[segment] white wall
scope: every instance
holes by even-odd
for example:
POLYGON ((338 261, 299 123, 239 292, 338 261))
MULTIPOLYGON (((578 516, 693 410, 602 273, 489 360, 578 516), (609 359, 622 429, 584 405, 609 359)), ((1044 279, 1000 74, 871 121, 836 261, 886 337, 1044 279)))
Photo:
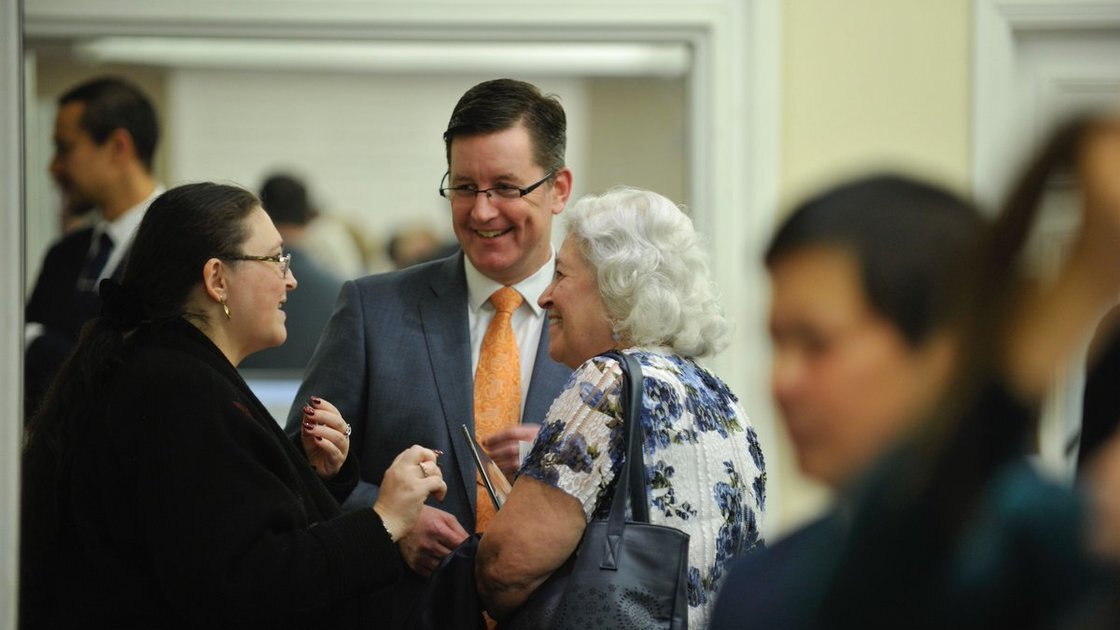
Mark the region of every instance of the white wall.
MULTIPOLYGON (((490 76, 430 77, 335 73, 299 73, 184 69, 169 71, 167 83, 168 155, 168 184, 205 180, 231 181, 256 191, 267 173, 277 168, 288 168, 306 177, 322 210, 348 219, 368 233, 385 237, 394 226, 419 220, 428 221, 452 239, 446 203, 437 192, 446 164, 442 134, 453 106, 465 90, 490 76)), ((518 77, 534 82, 544 91, 559 95, 569 122, 567 162, 575 174, 576 195, 583 191, 587 141, 587 81, 580 79, 518 77)))
MULTIPOLYGON (((967 191, 970 178, 970 0, 847 0, 785 0, 784 7, 783 71, 782 84, 783 101, 781 197, 784 210, 820 187, 867 170, 888 168, 916 174, 967 191)), ((783 429, 772 459, 783 483, 772 491, 785 495, 778 518, 784 530, 811 517, 821 509, 828 497, 823 488, 800 475, 783 429)))

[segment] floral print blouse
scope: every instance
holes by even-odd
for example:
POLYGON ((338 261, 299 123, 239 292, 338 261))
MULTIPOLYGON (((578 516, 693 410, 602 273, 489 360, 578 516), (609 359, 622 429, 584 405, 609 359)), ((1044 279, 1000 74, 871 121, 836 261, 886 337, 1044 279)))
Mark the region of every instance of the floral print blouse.
MULTIPOLYGON (((688 579, 689 625, 693 628, 705 628, 718 586, 732 558, 762 544, 759 528, 765 504, 765 461, 756 434, 737 399, 724 382, 691 359, 673 354, 665 348, 625 350, 639 361, 643 371, 643 449, 651 523, 675 527, 690 534, 688 579)), ((577 369, 551 407, 520 473, 562 490, 580 501, 588 521, 608 514, 616 478, 623 462, 624 427, 620 404, 621 368, 616 360, 595 356, 577 369)))

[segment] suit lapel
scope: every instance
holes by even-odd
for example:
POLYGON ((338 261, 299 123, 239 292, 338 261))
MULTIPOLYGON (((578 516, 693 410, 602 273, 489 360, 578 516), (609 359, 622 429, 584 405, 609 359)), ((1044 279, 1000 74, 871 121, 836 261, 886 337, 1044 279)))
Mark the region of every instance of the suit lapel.
POLYGON ((419 316, 448 435, 466 495, 469 499, 472 513, 475 505, 475 467, 469 447, 460 427, 464 424, 473 432, 473 401, 469 330, 467 312, 467 293, 462 254, 445 260, 431 282, 431 291, 419 301, 419 316))
POLYGON ((537 424, 542 423, 553 401, 559 394, 563 386, 571 375, 571 370, 564 366, 553 361, 548 354, 549 339, 547 322, 542 330, 523 413, 522 422, 537 424))

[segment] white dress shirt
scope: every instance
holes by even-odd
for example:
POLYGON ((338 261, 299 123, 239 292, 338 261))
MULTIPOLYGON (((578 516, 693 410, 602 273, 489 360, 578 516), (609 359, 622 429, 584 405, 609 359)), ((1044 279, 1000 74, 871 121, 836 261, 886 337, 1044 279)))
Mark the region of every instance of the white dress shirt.
MULTIPOLYGON (((552 281, 555 265, 554 251, 548 261, 535 273, 512 287, 522 295, 523 302, 512 314, 511 324, 516 338, 520 360, 521 410, 523 415, 539 342, 546 319, 546 311, 538 305, 538 299, 552 281)), ((485 276, 473 266, 469 259, 464 257, 468 295, 468 318, 471 342, 472 374, 477 370, 479 356, 484 336, 496 310, 488 298, 503 285, 485 276)))

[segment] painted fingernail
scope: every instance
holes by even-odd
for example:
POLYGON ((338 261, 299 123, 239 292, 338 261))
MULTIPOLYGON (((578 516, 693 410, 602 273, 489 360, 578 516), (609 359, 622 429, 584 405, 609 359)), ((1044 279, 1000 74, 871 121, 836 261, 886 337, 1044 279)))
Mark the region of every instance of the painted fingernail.
POLYGON ((308 430, 312 430, 317 426, 313 423, 305 421, 303 424, 304 428, 308 430))
POLYGON ((315 396, 311 396, 310 399, 312 403, 317 405, 322 403, 322 399, 318 397, 315 396))
POLYGON ((324 439, 320 436, 315 436, 316 441, 321 441, 324 439))
POLYGON ((431 449, 433 453, 434 453, 438 456, 440 456, 444 455, 443 451, 442 451, 438 449, 431 449))
POLYGON ((304 413, 309 416, 313 416, 315 413, 315 409, 309 406, 305 406, 304 409, 304 413))

